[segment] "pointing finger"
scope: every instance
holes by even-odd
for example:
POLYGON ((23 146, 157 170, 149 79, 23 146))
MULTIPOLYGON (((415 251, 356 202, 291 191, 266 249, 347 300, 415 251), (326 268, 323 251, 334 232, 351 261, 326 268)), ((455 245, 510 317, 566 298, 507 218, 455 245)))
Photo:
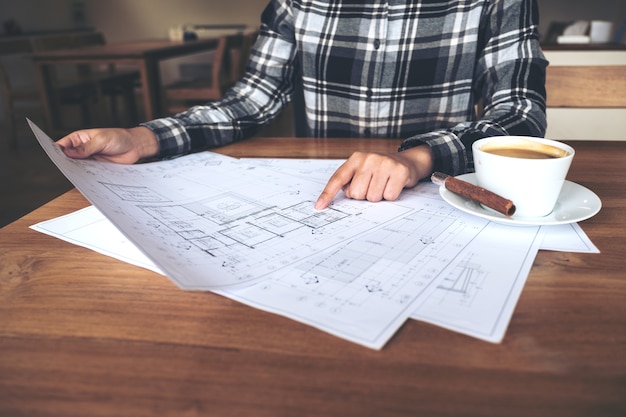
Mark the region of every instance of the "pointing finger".
POLYGON ((349 161, 347 161, 339 167, 336 172, 332 175, 327 184, 315 203, 314 209, 321 210, 329 206, 336 195, 345 185, 349 184, 353 177, 355 172, 355 169, 349 161))

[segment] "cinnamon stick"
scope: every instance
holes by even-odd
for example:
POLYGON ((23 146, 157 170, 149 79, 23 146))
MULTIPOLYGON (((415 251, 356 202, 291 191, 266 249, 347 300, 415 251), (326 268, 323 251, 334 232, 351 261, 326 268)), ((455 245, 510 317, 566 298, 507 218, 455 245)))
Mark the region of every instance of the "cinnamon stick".
POLYGON ((440 172, 434 172, 431 177, 433 183, 444 186, 448 190, 477 202, 498 212, 508 217, 512 216, 515 212, 516 208, 513 202, 499 195, 481 187, 440 172))

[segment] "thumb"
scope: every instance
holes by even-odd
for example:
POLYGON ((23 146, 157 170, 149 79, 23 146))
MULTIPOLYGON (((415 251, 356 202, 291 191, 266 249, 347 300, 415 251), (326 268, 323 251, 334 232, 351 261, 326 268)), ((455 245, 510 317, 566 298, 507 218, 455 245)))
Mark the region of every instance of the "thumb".
POLYGON ((76 131, 58 140, 57 144, 68 157, 77 158, 87 158, 93 154, 91 143, 92 139, 91 135, 86 131, 76 131))

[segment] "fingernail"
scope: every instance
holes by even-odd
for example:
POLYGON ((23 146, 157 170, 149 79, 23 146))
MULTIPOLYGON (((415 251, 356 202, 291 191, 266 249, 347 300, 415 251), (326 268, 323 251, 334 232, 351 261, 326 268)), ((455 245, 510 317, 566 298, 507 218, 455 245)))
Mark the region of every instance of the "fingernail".
POLYGON ((86 134, 82 132, 80 132, 79 131, 78 136, 82 143, 87 143, 90 139, 89 135, 86 134))

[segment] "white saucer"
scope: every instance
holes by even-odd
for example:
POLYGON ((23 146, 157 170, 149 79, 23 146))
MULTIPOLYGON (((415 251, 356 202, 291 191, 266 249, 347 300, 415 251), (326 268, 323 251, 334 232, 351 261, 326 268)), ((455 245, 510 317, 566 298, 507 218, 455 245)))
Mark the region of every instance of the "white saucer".
MULTIPOLYGON (((538 226, 543 225, 554 225, 574 223, 590 218, 599 212, 601 208, 601 201, 595 193, 581 185, 566 180, 560 194, 553 212, 543 217, 532 217, 516 218, 515 216, 507 217, 495 211, 482 207, 479 203, 447 190, 442 186, 439 191, 442 198, 457 209, 495 222, 512 225, 538 226)), ((456 176, 458 178, 476 185, 476 177, 474 173, 456 176)))

